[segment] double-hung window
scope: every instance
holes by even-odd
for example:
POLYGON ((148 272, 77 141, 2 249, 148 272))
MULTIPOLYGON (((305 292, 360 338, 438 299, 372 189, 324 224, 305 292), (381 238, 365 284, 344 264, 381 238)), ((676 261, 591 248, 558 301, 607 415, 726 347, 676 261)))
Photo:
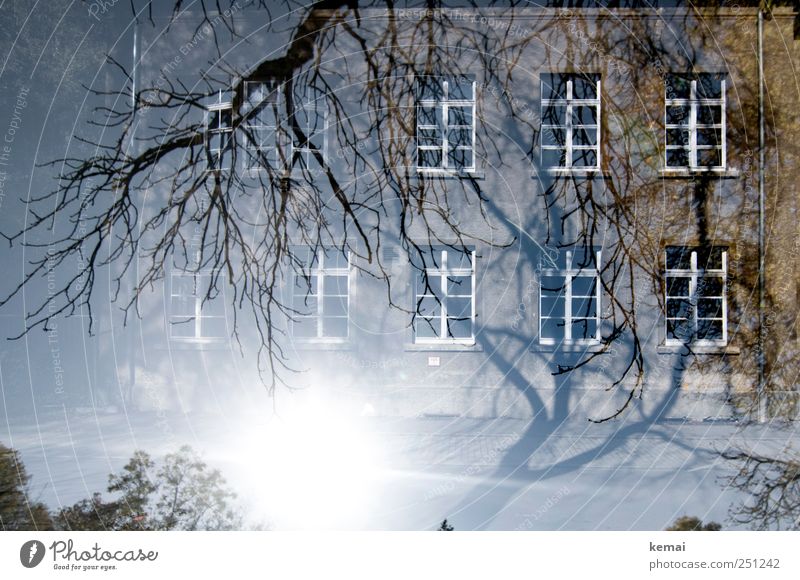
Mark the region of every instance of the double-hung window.
POLYGON ((601 253, 599 248, 588 247, 561 251, 554 257, 543 255, 540 268, 539 319, 539 343, 547 345, 570 344, 592 344, 600 342, 601 286, 599 268, 601 253))
POLYGON ((292 290, 292 307, 294 311, 292 318, 293 336, 298 339, 305 339, 337 342, 347 339, 349 335, 350 266, 348 253, 334 248, 319 248, 302 247, 294 249, 294 258, 300 265, 295 275, 292 290))
POLYGON ((232 164, 233 152, 232 102, 223 102, 221 92, 218 102, 207 106, 206 133, 207 166, 209 170, 229 170, 232 164))
MULTIPOLYGON (((169 337, 173 340, 178 341, 200 343, 223 342, 229 335, 226 318, 224 298, 221 293, 209 292, 209 287, 212 282, 211 273, 180 271, 171 273, 170 286, 169 337)), ((220 284, 219 278, 216 285, 220 284)))
POLYGON ((269 168, 276 169, 283 167, 284 162, 280 146, 279 122, 282 99, 282 86, 274 79, 260 81, 245 81, 243 101, 241 107, 243 140, 245 147, 245 169, 269 168))
POLYGON ((600 107, 601 83, 599 75, 581 74, 542 74, 541 79, 541 162, 544 169, 556 169, 597 170, 600 166, 600 107))
POLYGON ((475 117, 476 95, 476 86, 474 78, 470 76, 422 76, 417 78, 416 125, 417 169, 421 171, 443 171, 466 172, 475 170, 475 140, 476 122, 475 117))
POLYGON ((475 309, 475 250, 465 251, 448 247, 432 247, 424 257, 424 265, 417 271, 415 290, 415 310, 413 319, 414 341, 419 344, 451 343, 456 344, 470 344, 474 343, 475 309))
POLYGON ((697 248, 678 246, 672 246, 665 249, 665 278, 666 344, 677 344, 692 343, 702 345, 725 345, 727 341, 727 306, 726 289, 727 267, 727 249, 723 247, 697 248))
POLYGON ((672 74, 668 76, 665 85, 665 127, 666 135, 665 160, 667 168, 677 168, 693 170, 724 169, 726 164, 726 147, 725 136, 726 128, 725 95, 726 81, 723 74, 709 74, 703 73, 692 75, 672 74))

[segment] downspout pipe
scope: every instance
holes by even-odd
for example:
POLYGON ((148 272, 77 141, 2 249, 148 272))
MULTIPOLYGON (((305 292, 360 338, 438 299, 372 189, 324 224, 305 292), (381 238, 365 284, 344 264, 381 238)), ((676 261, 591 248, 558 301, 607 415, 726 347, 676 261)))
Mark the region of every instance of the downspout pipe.
POLYGON ((763 37, 764 15, 764 9, 761 5, 758 10, 757 20, 758 30, 758 84, 759 88, 758 107, 759 152, 758 179, 758 298, 759 302, 758 321, 758 347, 757 352, 758 378, 757 388, 758 410, 758 421, 764 423, 768 418, 768 405, 765 374, 766 360, 764 327, 766 306, 765 273, 765 165, 766 161, 765 144, 764 86, 765 86, 763 61, 764 57, 763 37))

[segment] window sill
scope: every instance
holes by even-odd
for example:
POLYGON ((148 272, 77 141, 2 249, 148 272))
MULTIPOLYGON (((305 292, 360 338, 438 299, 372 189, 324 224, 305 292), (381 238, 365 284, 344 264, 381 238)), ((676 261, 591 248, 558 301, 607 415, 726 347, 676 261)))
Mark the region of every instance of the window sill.
POLYGON ((408 352, 445 352, 449 351, 472 352, 483 352, 483 347, 475 342, 466 343, 444 342, 438 343, 408 343, 404 345, 404 350, 408 352))
POLYGON ((531 172, 531 179, 540 179, 544 177, 559 179, 568 179, 576 177, 598 177, 606 180, 610 175, 608 172, 601 169, 590 169, 580 168, 570 169, 559 167, 550 167, 552 168, 543 169, 539 171, 535 170, 531 172))
POLYGON ((696 168, 662 168, 659 172, 662 178, 693 179, 699 176, 707 176, 716 177, 721 179, 728 178, 736 178, 740 176, 738 169, 727 168, 696 168))
POLYGON ((607 347, 598 342, 584 343, 559 343, 551 344, 535 342, 529 348, 529 352, 543 352, 586 353, 598 353, 603 351, 607 347))
POLYGON ((475 179, 482 180, 486 177, 484 171, 472 170, 457 170, 435 169, 429 169, 415 168, 416 175, 414 176, 418 179, 475 179))
POLYGON ((352 346, 351 342, 347 339, 335 340, 327 339, 302 339, 294 338, 292 344, 296 350, 307 351, 338 351, 351 350, 352 346))
POLYGON ((734 356, 740 354, 740 348, 729 345, 709 345, 675 344, 667 344, 663 343, 657 346, 657 354, 702 354, 725 355, 730 355, 734 356))

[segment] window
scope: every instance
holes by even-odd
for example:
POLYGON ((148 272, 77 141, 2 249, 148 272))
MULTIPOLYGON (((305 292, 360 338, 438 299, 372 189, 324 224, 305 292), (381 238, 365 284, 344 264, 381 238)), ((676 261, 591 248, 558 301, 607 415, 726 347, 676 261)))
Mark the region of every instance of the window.
POLYGON ((542 74, 541 79, 541 159, 542 167, 553 169, 598 169, 600 165, 600 77, 596 75, 570 74, 542 74))
POLYGON ((589 247, 563 251, 554 259, 543 255, 540 271, 539 316, 539 339, 541 344, 592 344, 600 341, 601 286, 599 272, 601 253, 599 249, 589 247))
POLYGON ((294 255, 300 266, 298 273, 294 277, 292 293, 292 306, 295 311, 292 323, 294 337, 300 339, 325 339, 333 341, 341 341, 349 336, 349 314, 350 270, 348 254, 333 248, 314 250, 308 247, 294 249, 294 255))
POLYGON ((698 344, 723 345, 727 343, 727 302, 726 298, 727 252, 726 248, 716 246, 709 249, 674 246, 666 248, 665 255, 666 268, 665 277, 666 344, 694 343, 698 344))
POLYGON ((438 247, 429 250, 424 257, 424 267, 417 272, 415 291, 415 312, 413 320, 414 336, 415 343, 441 343, 472 344, 474 340, 475 300, 475 252, 438 247))
POLYGON ((245 81, 244 86, 244 96, 241 112, 243 119, 242 125, 244 134, 243 138, 246 150, 245 165, 247 169, 266 167, 277 169, 284 164, 279 145, 279 115, 282 97, 282 88, 275 79, 262 81, 245 81))
POLYGON ((721 169, 725 167, 726 151, 725 136, 726 126, 725 103, 725 80, 722 74, 709 74, 687 75, 672 74, 668 76, 665 87, 666 168, 709 169, 721 169))
POLYGON ((324 96, 312 99, 295 99, 293 114, 296 125, 286 128, 290 135, 292 165, 298 162, 301 168, 308 169, 318 166, 317 155, 321 155, 324 163, 327 155, 327 117, 323 106, 325 102, 324 96))
POLYGON ((475 96, 476 88, 474 79, 466 76, 424 76, 417 79, 416 135, 417 155, 417 166, 419 170, 471 171, 475 170, 475 96))
POLYGON ((323 92, 315 98, 304 95, 292 96, 291 107, 286 101, 285 86, 276 79, 244 81, 244 96, 241 107, 243 139, 245 146, 245 169, 269 169, 287 171, 297 163, 306 170, 318 165, 317 154, 321 155, 323 164, 327 158, 327 116, 324 111, 325 97, 323 92), (287 118, 287 113, 291 108, 292 117, 287 118))
POLYGON ((232 105, 231 101, 223 102, 221 91, 217 103, 207 106, 206 142, 209 170, 229 170, 232 164, 233 150, 232 105))
MULTIPOLYGON (((215 296, 212 289, 211 298, 207 298, 212 278, 210 273, 180 271, 172 273, 170 287, 169 335, 172 340, 203 343, 226 341, 229 335, 226 323, 224 297, 215 296)), ((217 285, 221 280, 217 279, 217 285)))

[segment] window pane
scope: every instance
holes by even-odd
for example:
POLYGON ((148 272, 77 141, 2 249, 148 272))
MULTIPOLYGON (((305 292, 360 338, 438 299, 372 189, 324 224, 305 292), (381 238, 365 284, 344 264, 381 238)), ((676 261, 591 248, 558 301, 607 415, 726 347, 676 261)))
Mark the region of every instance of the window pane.
POLYGON ((699 167, 717 167, 721 166, 721 149, 699 149, 697 155, 697 162, 699 167))
POLYGON ((722 297, 723 285, 721 278, 710 276, 698 278, 697 291, 698 296, 709 297, 722 297))
POLYGON ((448 132, 448 147, 453 148, 459 146, 472 147, 472 129, 450 129, 448 132))
POLYGON ((562 296, 554 296, 541 296, 541 316, 544 316, 552 318, 564 318, 565 314, 565 298, 562 296))
POLYGON ((440 318, 428 319, 417 316, 415 319, 415 335, 419 338, 438 338, 440 330, 440 318))
POLYGON ((561 147, 565 146, 566 136, 566 130, 558 127, 542 127, 542 145, 553 145, 561 147))
POLYGON ((582 105, 580 106, 573 106, 572 111, 572 121, 574 125, 597 125, 597 107, 592 105, 582 105))
POLYGON ((551 125, 558 125, 562 126, 566 124, 566 111, 567 107, 562 105, 549 105, 542 108, 542 124, 551 125))
POLYGON ((710 105, 706 106, 699 106, 697 113, 697 124, 717 124, 721 123, 721 115, 722 107, 719 105, 710 105))
POLYGON ((335 295, 347 295, 348 291, 348 276, 344 275, 340 276, 331 276, 329 275, 324 277, 324 291, 326 296, 335 295))
POLYGON ((690 143, 690 132, 687 127, 687 129, 667 129, 667 144, 669 145, 688 146, 690 143))
POLYGON ((296 296, 293 303, 293 307, 299 315, 309 315, 317 313, 318 305, 318 299, 312 296, 306 297, 296 296))
POLYGON ((349 269, 348 257, 347 253, 334 249, 328 249, 325 254, 325 269, 349 269))
POLYGON ((429 76, 421 76, 417 78, 417 94, 419 99, 426 100, 434 100, 441 101, 444 97, 443 80, 441 77, 429 76))
POLYGON ((328 317, 324 317, 322 321, 323 330, 322 331, 322 336, 330 338, 346 338, 348 335, 348 319, 345 317, 336 317, 332 318, 328 317))
POLYGON ((542 95, 542 99, 566 99, 567 95, 567 75, 555 74, 542 74, 541 77, 542 95))
POLYGON ((191 317, 195 315, 196 311, 197 301, 194 297, 188 296, 180 296, 176 297, 173 297, 171 301, 171 314, 175 316, 179 317, 183 320, 187 317, 191 317))
POLYGON ((722 315, 722 298, 700 298, 697 302, 697 316, 700 318, 720 318, 722 315))
POLYGON ((448 125, 454 125, 471 126, 472 122, 473 108, 470 106, 450 106, 448 109, 448 125))
POLYGON ((593 296, 592 298, 573 298, 572 305, 572 317, 596 317, 597 313, 596 304, 596 300, 593 296))
POLYGON ((471 319, 462 319, 460 320, 448 318, 447 323, 447 331, 450 338, 461 339, 472 338, 472 324, 471 319))
POLYGON ((451 149, 448 154, 449 167, 456 169, 472 168, 473 164, 473 154, 472 149, 459 148, 457 149, 451 149))
POLYGON ((667 295, 674 297, 690 297, 690 277, 667 277, 667 295))
POLYGON ((722 320, 702 320, 698 320, 698 325, 697 338, 703 340, 721 340, 723 336, 722 327, 722 320))
POLYGON ((416 291, 417 295, 432 294, 439 294, 441 291, 441 277, 437 275, 429 275, 426 277, 421 271, 417 277, 417 282, 416 291))
POLYGON ((572 251, 572 268, 577 269, 597 269, 597 255, 598 248, 582 246, 580 247, 575 247, 572 251))
POLYGON ((684 247, 671 246, 666 248, 666 269, 690 269, 691 265, 691 249, 684 247))
POLYGON ((418 136, 417 145, 423 147, 442 147, 442 133, 440 129, 424 129, 422 128, 418 130, 418 136))
POLYGON ((565 287, 565 278, 562 276, 543 276, 541 280, 541 289, 542 293, 559 294, 563 292, 565 287))
POLYGON ((572 285, 572 292, 573 296, 594 296, 596 292, 596 288, 597 280, 595 276, 577 276, 573 278, 572 285))
POLYGON ((418 114, 417 122, 418 126, 427 126, 440 127, 443 125, 442 120, 442 108, 439 106, 421 106, 417 108, 418 114))
POLYGON ((418 166, 425 168, 438 168, 442 167, 442 149, 434 149, 430 150, 426 149, 418 149, 418 166))
POLYGON ((686 342, 691 340, 693 332, 692 329, 692 325, 690 321, 682 320, 667 320, 667 338, 671 340, 678 340, 686 342))
POLYGON ((471 318, 472 312, 472 301, 470 297, 447 297, 447 313, 448 317, 471 318))
POLYGON ((579 149, 574 149, 572 153, 572 167, 597 167, 597 155, 596 150, 592 149, 583 150, 579 149))
POLYGON ((678 318, 687 319, 691 317, 692 311, 690 299, 685 299, 667 298, 667 317, 672 318, 678 318))
POLYGON ((307 277, 303 276, 296 276, 295 279, 294 294, 297 296, 304 297, 308 294, 317 294, 317 284, 318 280, 317 276, 311 276, 307 277))
POLYGON ((721 270, 723 267, 723 254, 725 251, 725 247, 712 247, 707 256, 703 256, 703 258, 698 257, 698 267, 704 268, 710 270, 721 270))
POLYGON ((548 339, 553 339, 557 341, 560 341, 564 339, 564 321, 556 319, 541 319, 541 338, 548 339))
POLYGON ((440 300, 434 297, 425 297, 417 300, 416 312, 420 315, 427 316, 440 316, 441 312, 441 304, 440 300))
POLYGON ((722 138, 721 129, 697 129, 697 145, 722 145, 722 138))
POLYGON ((595 339, 597 326, 596 320, 592 319, 586 320, 578 320, 572 322, 572 340, 588 340, 595 339))
POLYGON ((348 302, 346 297, 330 297, 326 296, 323 300, 323 311, 325 316, 348 316, 348 302))
POLYGON ((471 296, 472 290, 472 280, 471 276, 449 276, 447 279, 447 292, 449 296, 458 295, 464 295, 471 296))
POLYGON ((595 79, 589 79, 581 77, 575 77, 573 80, 573 98, 578 99, 597 99, 597 84, 595 79))
POLYGON ((575 128, 573 131, 573 145, 579 146, 582 145, 596 145, 597 141, 597 128, 575 128))
POLYGON ((689 161, 688 151, 684 149, 667 149, 667 166, 672 167, 688 167, 689 161))
POLYGON ((671 124, 688 125, 690 116, 690 107, 687 105, 674 105, 667 107, 667 123, 671 124))

